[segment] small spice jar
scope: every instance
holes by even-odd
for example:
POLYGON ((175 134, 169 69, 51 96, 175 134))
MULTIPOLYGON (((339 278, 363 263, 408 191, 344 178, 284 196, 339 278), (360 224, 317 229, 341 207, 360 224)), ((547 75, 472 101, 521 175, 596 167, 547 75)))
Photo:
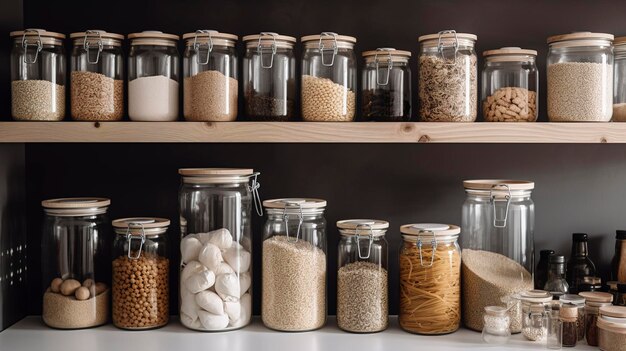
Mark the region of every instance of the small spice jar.
POLYGON ((563 345, 562 340, 563 335, 562 332, 563 322, 561 321, 560 314, 561 302, 554 300, 549 306, 546 311, 548 318, 548 332, 546 340, 546 349, 554 349, 561 350, 563 345))
POLYGON ((493 344, 502 345, 507 343, 511 335, 510 326, 510 316, 506 307, 498 306, 486 306, 484 309, 483 320, 484 320, 483 324, 482 337, 483 341, 489 344, 493 344))
POLYGON ((41 29, 26 29, 22 31, 15 31, 10 33, 13 43, 11 54, 11 110, 13 119, 27 121, 58 121, 63 120, 65 113, 66 57, 63 42, 66 36, 60 33, 52 32, 41 29))
POLYGON ((562 346, 567 347, 575 347, 577 343, 578 339, 578 328, 577 324, 578 316, 578 307, 574 305, 570 304, 563 304, 560 309, 560 317, 562 324, 562 346))
POLYGON ((591 346, 598 346, 598 330, 597 323, 599 316, 599 309, 602 307, 611 306, 613 298, 612 294, 601 292, 582 292, 578 294, 585 299, 585 333, 587 344, 591 346))
POLYGON ((71 59, 71 113, 72 119, 82 121, 117 121, 122 119, 124 112, 124 62, 122 48, 123 35, 97 30, 88 30, 84 32, 71 33, 70 37, 73 41, 73 49, 71 59))
POLYGON ((516 295, 516 298, 520 300, 522 316, 522 333, 527 340, 541 342, 545 342, 547 334, 547 324, 548 324, 546 311, 548 308, 552 299, 552 295, 546 291, 540 290, 532 290, 530 291, 526 291, 516 295))
POLYGON ((411 73, 408 62, 411 55, 409 51, 398 50, 391 48, 379 48, 372 51, 367 51, 362 54, 365 64, 362 73, 362 120, 367 121, 408 121, 411 117, 411 73))
POLYGON ((570 294, 560 295, 559 301, 564 304, 570 304, 576 307, 578 312, 577 317, 577 328, 578 328, 577 332, 578 340, 583 340, 585 336, 585 300, 582 296, 578 295, 570 294))
POLYGON ((611 306, 613 307, 602 307, 600 310, 600 317, 597 322, 598 326, 599 349, 605 351, 626 351, 626 307, 611 306))
POLYGON ((615 38, 613 43, 614 47, 614 67, 613 90, 613 106, 612 121, 617 122, 626 122, 626 36, 625 36, 615 38))

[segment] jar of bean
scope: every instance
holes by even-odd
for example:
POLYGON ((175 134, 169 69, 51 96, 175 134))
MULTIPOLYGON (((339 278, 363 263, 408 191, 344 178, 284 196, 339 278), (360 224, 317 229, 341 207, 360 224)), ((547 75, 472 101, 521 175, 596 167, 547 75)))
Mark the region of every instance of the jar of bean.
POLYGON ((611 306, 613 299, 613 295, 603 292, 582 292, 578 294, 585 299, 585 335, 588 346, 598 346, 598 324, 599 312, 602 307, 611 306))

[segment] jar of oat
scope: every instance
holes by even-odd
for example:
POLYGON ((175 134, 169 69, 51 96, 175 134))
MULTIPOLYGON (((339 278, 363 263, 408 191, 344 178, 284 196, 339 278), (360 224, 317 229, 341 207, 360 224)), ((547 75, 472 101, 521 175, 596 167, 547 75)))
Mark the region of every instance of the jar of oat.
POLYGON ((109 317, 110 285, 111 267, 110 262, 110 223, 107 217, 107 210, 111 200, 104 198, 62 198, 42 201, 45 214, 41 246, 42 250, 41 273, 43 280, 43 302, 42 317, 45 324, 53 328, 62 329, 78 329, 98 326, 107 323, 109 317))
POLYGON ((162 218, 125 218, 112 221, 116 236, 113 249, 112 278, 112 316, 113 324, 118 328, 134 330, 158 328, 167 324, 169 319, 169 254, 167 246, 167 231, 170 221, 162 218))
POLYGON ((549 49, 547 59, 547 101, 548 117, 551 122, 610 122, 613 111, 613 48, 612 43, 614 36, 611 34, 583 32, 576 32, 569 34, 553 36, 548 38, 549 49))
POLYGON ((612 306, 610 307, 602 307, 599 312, 600 316, 597 323, 598 329, 599 348, 603 351, 626 351, 626 307, 616 306, 612 306))
POLYGON ((505 47, 500 49, 485 51, 483 55, 485 59, 482 75, 482 108, 484 120, 490 122, 535 122, 538 116, 538 84, 539 80, 536 62, 537 51, 533 50, 522 49, 517 47, 505 47))
POLYGON ((243 65, 244 93, 246 117, 251 120, 274 121, 287 121, 293 119, 296 90, 295 81, 295 72, 296 62, 293 50, 296 38, 271 32, 261 32, 260 34, 244 36, 243 40, 246 45, 246 52, 243 65))
POLYGON ((533 290, 522 292, 514 296, 519 300, 521 305, 520 309, 522 314, 522 334, 527 340, 537 342, 546 342, 549 315, 548 314, 553 297, 549 292, 541 290, 533 290))
POLYGON ((66 36, 60 33, 51 32, 41 29, 26 29, 22 31, 15 31, 10 33, 13 43, 11 54, 11 109, 13 119, 27 121, 58 121, 63 120, 65 113, 66 57, 63 42, 66 36))
POLYGON ((411 117, 411 73, 409 65, 410 52, 388 48, 379 48, 372 51, 367 51, 362 54, 365 61, 365 65, 362 72, 362 119, 366 121, 408 121, 411 117))
POLYGON ((326 200, 303 198, 285 198, 263 201, 268 217, 264 227, 262 274, 262 320, 265 326, 271 329, 281 331, 307 331, 321 328, 325 324, 327 308, 326 290, 327 262, 326 257, 327 247, 325 211, 326 200))
POLYGON ((238 110, 238 76, 237 72, 238 60, 235 45, 238 39, 236 35, 218 32, 214 30, 199 30, 192 33, 187 33, 182 36, 186 47, 183 60, 184 90, 183 95, 183 102, 184 118, 189 121, 236 121, 238 110))
POLYGON ((388 247, 385 235, 390 223, 386 221, 363 219, 337 221, 337 226, 341 236, 338 249, 337 298, 337 323, 339 328, 348 332, 361 333, 379 332, 385 330, 388 325, 388 247))
POLYGON ((86 30, 88 31, 69 34, 73 42, 73 48, 71 60, 71 113, 72 119, 82 121, 118 121, 123 118, 124 110, 124 62, 122 48, 123 35, 97 30, 86 30))
POLYGON ((612 121, 619 122, 626 122, 626 36, 625 36, 615 38, 614 43, 614 65, 613 98, 613 110, 612 121))
POLYGON ((357 79, 356 64, 356 59, 353 49, 357 38, 330 32, 323 32, 318 35, 309 35, 301 38, 304 48, 302 60, 301 105, 303 121, 353 121, 355 116, 357 79))
POLYGON ((473 34, 459 33, 453 30, 446 30, 435 34, 424 35, 418 38, 420 45, 418 95, 420 108, 419 113, 422 121, 433 122, 475 122, 477 114, 477 58, 474 47, 478 36, 473 34))

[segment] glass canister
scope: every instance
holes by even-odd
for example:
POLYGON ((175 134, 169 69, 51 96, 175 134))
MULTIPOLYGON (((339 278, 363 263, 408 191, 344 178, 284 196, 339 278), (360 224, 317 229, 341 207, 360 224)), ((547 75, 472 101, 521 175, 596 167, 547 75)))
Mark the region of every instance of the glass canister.
POLYGON ((218 32, 214 30, 199 30, 193 33, 187 33, 182 36, 186 47, 183 60, 184 87, 183 98, 184 118, 189 121, 236 121, 238 110, 238 91, 237 56, 235 45, 238 39, 236 35, 218 32))
POLYGON ((483 341, 489 344, 493 344, 502 345, 507 343, 511 335, 510 326, 510 316, 506 307, 500 306, 486 306, 483 318, 483 324, 482 337, 483 341))
POLYGON ((555 300, 559 298, 559 296, 569 293, 569 285, 565 278, 566 268, 566 261, 565 256, 561 255, 552 255, 549 260, 550 264, 548 274, 548 279, 543 289, 547 291, 553 295, 555 300))
POLYGON ((10 33, 13 43, 11 54, 11 109, 13 119, 28 121, 58 121, 63 120, 65 113, 66 57, 63 42, 66 36, 60 33, 51 32, 41 29, 26 29, 22 31, 15 31, 10 33))
POLYGON ((400 275, 400 301, 399 324, 406 331, 419 334, 432 335, 448 334, 454 332, 459 328, 461 320, 461 251, 457 242, 461 229, 457 226, 444 224, 424 223, 403 225, 400 229, 403 239, 399 257, 400 275))
POLYGON ((243 69, 245 109, 247 118, 253 120, 276 121, 287 121, 293 119, 296 91, 295 80, 296 62, 293 51, 296 38, 271 32, 261 32, 260 34, 244 36, 243 40, 246 45, 246 53, 244 59, 243 69))
POLYGON ((357 79, 356 64, 356 59, 353 49, 357 40, 353 37, 330 32, 323 32, 319 35, 309 35, 301 38, 304 48, 302 60, 301 100, 302 118, 306 121, 353 121, 355 116, 357 79))
POLYGON ((124 62, 122 48, 123 35, 97 30, 86 30, 88 31, 69 34, 73 42, 73 49, 71 59, 71 113, 72 119, 82 121, 117 121, 122 119, 124 112, 124 62))
POLYGON ((474 48, 477 36, 473 34, 459 33, 453 30, 446 30, 435 34, 425 35, 418 38, 420 45, 418 94, 421 120, 429 122, 472 122, 476 120, 477 114, 477 56, 474 48))
POLYGON ((551 122, 607 122, 611 120, 613 99, 613 35, 602 33, 577 32, 569 34, 553 36, 548 38, 549 49, 547 59, 547 103, 548 117, 551 122))
POLYGON ((179 90, 180 72, 179 55, 177 47, 179 36, 155 31, 145 31, 129 34, 130 44, 128 75, 128 94, 129 118, 133 121, 174 121, 178 118, 179 106, 179 90))
POLYGON ((613 98, 613 104, 612 121, 617 122, 626 122, 626 36, 614 38, 614 65, 613 98))
POLYGON ((182 176, 182 182, 179 193, 179 201, 181 240, 180 247, 181 253, 180 294, 180 315, 181 323, 188 328, 201 331, 221 331, 239 329, 249 324, 252 313, 252 299, 251 295, 252 277, 251 265, 252 259, 252 239, 251 218, 252 202, 256 206, 258 215, 262 215, 258 193, 257 173, 250 169, 200 168, 183 168, 178 171, 182 176))
POLYGON ((585 335, 588 346, 598 346, 598 326, 599 312, 602 307, 612 306, 613 296, 612 294, 601 292, 582 292, 578 294, 585 299, 585 335))
POLYGON ((110 224, 106 213, 111 200, 103 198, 62 198, 42 201, 42 205, 46 214, 43 226, 42 245, 42 263, 41 272, 44 286, 42 317, 45 324, 56 329, 76 329, 93 327, 105 324, 109 320, 110 282, 110 224))
POLYGON ((600 351, 626 351, 626 307, 611 306, 613 307, 604 307, 600 309, 600 317, 598 321, 598 338, 600 351))
POLYGON ((581 296, 573 294, 567 294, 560 296, 559 301, 564 304, 571 304, 577 308, 577 335, 579 341, 584 339, 585 335, 585 299, 581 296))
POLYGON ((471 180, 463 182, 467 196, 463 205, 462 218, 463 235, 461 239, 463 250, 462 270, 463 274, 463 313, 465 326, 478 332, 483 328, 482 314, 485 306, 498 305, 502 303, 511 304, 511 332, 516 333, 521 332, 522 326, 521 316, 516 299, 511 297, 517 293, 533 289, 534 249, 534 204, 531 198, 531 193, 534 188, 534 182, 513 180, 471 180))
POLYGON ((338 248, 337 303, 337 323, 339 328, 346 331, 358 333, 378 332, 386 329, 388 325, 388 247, 385 235, 390 223, 385 221, 365 219, 339 220, 337 226, 341 236, 338 248))
POLYGON ((482 54, 485 59, 482 75, 482 103, 484 120, 490 122, 533 122, 537 120, 538 114, 538 91, 539 77, 536 62, 537 51, 524 49, 517 47, 505 47, 500 49, 486 51, 482 54))
POLYGON ((522 334, 527 340, 539 342, 545 342, 547 334, 548 322, 549 317, 547 312, 550 308, 550 304, 553 298, 551 294, 542 290, 532 290, 519 293, 516 298, 520 300, 522 316, 522 334))
POLYGON ((262 321, 266 327, 280 331, 308 331, 320 328, 325 324, 327 308, 326 289, 326 255, 327 249, 326 226, 324 211, 327 204, 325 200, 305 198, 286 198, 282 199, 267 200, 263 202, 268 217, 264 229, 262 276, 262 321))
POLYGON ((156 328, 166 325, 169 319, 169 254, 167 244, 167 230, 170 224, 169 219, 155 218, 126 218, 114 220, 112 224, 116 235, 113 250, 112 275, 112 316, 113 324, 118 328, 135 330, 156 328))

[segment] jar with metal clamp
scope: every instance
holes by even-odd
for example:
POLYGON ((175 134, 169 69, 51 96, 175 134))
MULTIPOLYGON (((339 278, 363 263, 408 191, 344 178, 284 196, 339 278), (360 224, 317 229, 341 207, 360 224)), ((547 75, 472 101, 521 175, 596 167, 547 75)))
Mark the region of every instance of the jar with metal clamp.
POLYGON ((264 227, 262 274, 262 320, 266 327, 280 331, 308 331, 320 328, 325 324, 327 308, 326 289, 326 253, 327 247, 325 210, 326 200, 305 198, 285 198, 263 201, 267 214, 267 220, 264 227))
POLYGON ((532 290, 519 293, 519 294, 514 297, 519 300, 521 304, 522 320, 522 333, 525 338, 530 341, 545 343, 548 330, 548 320, 549 316, 547 311, 549 310, 551 301, 553 301, 553 297, 549 292, 541 290, 532 290))
POLYGON ((399 257, 400 273, 400 301, 399 324, 406 331, 419 334, 432 335, 448 334, 454 332, 459 328, 461 319, 461 251, 457 241, 460 234, 460 227, 446 224, 423 223, 403 225, 400 229, 403 239, 399 257))
POLYGON ((159 218, 125 218, 112 221, 116 236, 113 249, 112 276, 112 319, 115 326, 122 329, 149 329, 161 327, 167 324, 169 319, 169 263, 167 241, 167 231, 171 220, 159 218))
POLYGON ((389 225, 387 221, 365 219, 339 220, 337 226, 341 236, 338 248, 337 301, 337 321, 338 327, 345 331, 357 333, 367 333, 383 331, 388 327, 388 247, 385 235, 389 225))

